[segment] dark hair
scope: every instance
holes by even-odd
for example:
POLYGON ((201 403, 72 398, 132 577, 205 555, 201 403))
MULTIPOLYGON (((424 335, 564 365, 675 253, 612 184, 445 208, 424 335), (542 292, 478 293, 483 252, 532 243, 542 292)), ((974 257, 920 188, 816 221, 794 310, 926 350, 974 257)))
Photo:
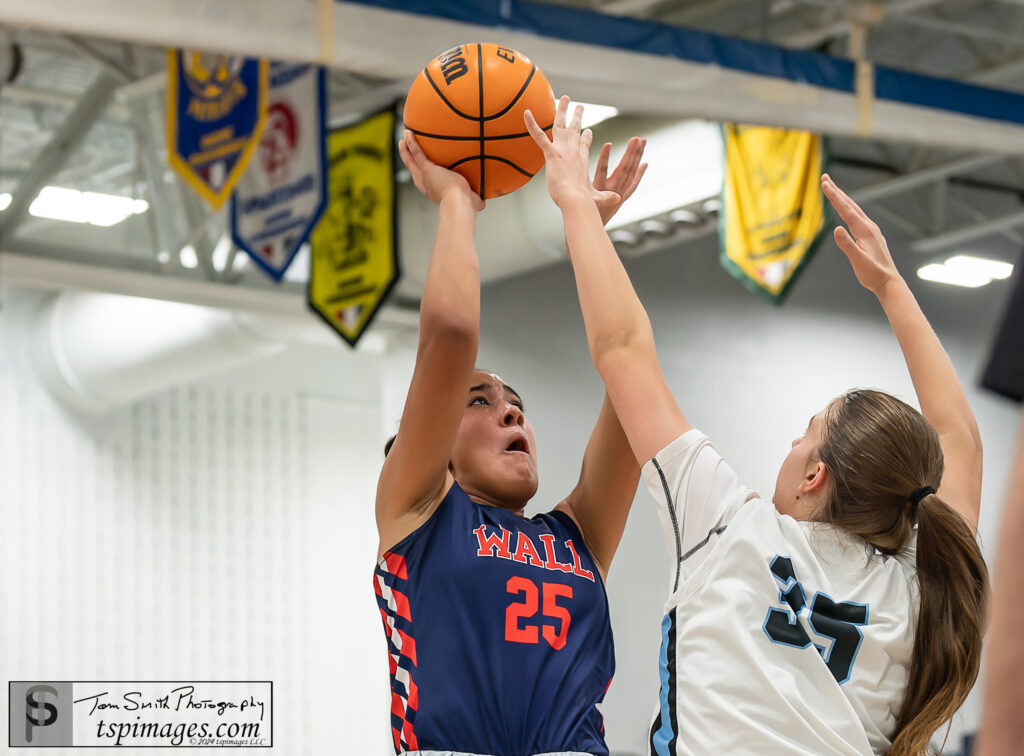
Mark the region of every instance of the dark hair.
POLYGON ((971 690, 979 670, 988 580, 987 568, 971 528, 961 516, 933 492, 914 503, 910 495, 923 486, 939 489, 944 461, 938 434, 921 413, 893 396, 874 390, 853 390, 834 401, 826 412, 819 457, 829 471, 831 481, 821 518, 861 536, 883 554, 896 555, 906 548, 917 524, 917 573, 920 589, 920 604, 907 685, 888 756, 916 756, 926 750, 931 735, 953 716, 971 690))
MULTIPOLYGON (((388 438, 384 447, 384 456, 387 457, 397 437, 397 433, 388 438)), ((484 368, 476 367, 473 372, 483 372, 490 373, 493 375, 497 375, 494 372, 484 368)))

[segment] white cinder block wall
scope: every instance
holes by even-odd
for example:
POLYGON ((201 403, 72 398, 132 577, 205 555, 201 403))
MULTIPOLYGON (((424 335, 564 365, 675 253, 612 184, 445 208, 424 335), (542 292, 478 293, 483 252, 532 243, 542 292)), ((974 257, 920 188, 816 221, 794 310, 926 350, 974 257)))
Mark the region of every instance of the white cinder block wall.
MULTIPOLYGON (((0 325, 0 595, 0 666, 6 679, 272 679, 275 684, 275 743, 286 754, 388 754, 388 690, 384 646, 370 580, 376 544, 372 504, 384 436, 395 429, 411 374, 415 339, 395 339, 385 355, 301 346, 202 383, 177 387, 97 422, 68 414, 41 392, 24 357, 23 326, 39 299, 33 294, 5 290, 0 325)), ((896 345, 873 298, 861 289, 832 245, 823 248, 785 307, 778 310, 746 292, 719 269, 713 243, 641 257, 627 266, 653 319, 664 370, 690 420, 707 432, 744 479, 770 497, 779 463, 809 417, 833 396, 854 385, 881 387, 911 400, 914 396, 896 345)), ((575 485, 585 444, 600 404, 602 388, 589 360, 571 272, 563 265, 489 287, 484 293, 480 365, 496 370, 522 393, 540 445, 541 486, 530 512, 551 507, 575 485)), ((608 583, 617 649, 617 673, 604 708, 609 744, 615 753, 642 754, 657 691, 658 630, 668 577, 668 561, 649 496, 640 491, 608 583)), ((962 376, 977 412, 987 452, 981 536, 991 555, 1015 429, 1016 409, 973 388, 1005 293, 1005 283, 973 292, 913 283, 962 376)), ((977 701, 972 699, 954 726, 953 744, 977 722, 977 701)))
POLYGON ((386 754, 391 747, 386 714, 390 703, 383 639, 371 582, 376 545, 372 503, 382 438, 379 404, 380 356, 338 348, 291 347, 286 353, 200 383, 177 387, 98 420, 71 415, 41 391, 24 356, 24 327, 39 297, 5 290, 0 332, 0 668, 4 680, 272 680, 274 684, 274 741, 279 753, 296 754, 386 754))

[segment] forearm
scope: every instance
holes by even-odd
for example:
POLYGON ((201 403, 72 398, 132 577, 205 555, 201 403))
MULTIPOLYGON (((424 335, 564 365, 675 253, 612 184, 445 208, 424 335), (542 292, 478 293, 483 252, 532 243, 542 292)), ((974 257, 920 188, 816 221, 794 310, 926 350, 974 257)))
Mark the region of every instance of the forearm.
POLYGON ((438 226, 428 268, 420 309, 420 344, 440 332, 459 332, 476 339, 479 328, 480 306, 480 274, 474 238, 477 213, 468 201, 460 195, 447 195, 438 205, 438 226))
POLYGON ((992 600, 991 630, 986 649, 986 681, 983 705, 984 714, 976 748, 980 756, 1007 756, 1018 753, 1024 738, 1024 719, 1020 715, 1019 707, 1024 693, 1024 646, 1020 641, 1024 628, 1024 603, 1020 599, 1024 586, 1024 570, 1017 552, 1024 537, 1024 413, 1022 419, 1014 470, 1009 483, 997 549, 992 600))
POLYGON ((953 434, 967 437, 980 448, 980 437, 975 419, 953 365, 903 278, 898 277, 891 280, 876 293, 902 350, 923 414, 941 436, 953 434))
POLYGON ((605 358, 624 350, 637 353, 654 354, 655 346, 650 321, 614 248, 603 227, 598 209, 590 198, 582 197, 563 203, 562 210, 568 249, 576 280, 579 298, 592 358, 599 371, 605 358))

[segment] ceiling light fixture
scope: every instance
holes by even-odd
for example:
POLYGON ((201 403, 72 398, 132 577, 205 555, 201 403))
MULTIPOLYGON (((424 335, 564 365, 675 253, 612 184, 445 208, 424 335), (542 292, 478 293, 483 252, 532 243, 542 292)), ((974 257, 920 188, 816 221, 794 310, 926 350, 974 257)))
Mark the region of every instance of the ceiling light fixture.
POLYGON ((35 217, 107 227, 115 225, 132 215, 148 211, 148 203, 144 200, 95 192, 84 192, 68 188, 53 186, 45 186, 29 207, 29 213, 35 217))
POLYGON ((195 269, 198 265, 198 256, 194 247, 190 245, 186 245, 179 251, 179 259, 182 266, 187 269, 195 269))
POLYGON ((593 127, 597 124, 616 116, 619 112, 616 107, 583 102, 570 102, 569 109, 570 119, 576 105, 583 105, 584 111, 581 126, 584 129, 593 127))
POLYGON ((917 274, 919 278, 934 282, 973 288, 984 286, 995 280, 1007 279, 1012 273, 1014 266, 1010 263, 965 255, 956 255, 941 263, 933 263, 919 268, 917 274))

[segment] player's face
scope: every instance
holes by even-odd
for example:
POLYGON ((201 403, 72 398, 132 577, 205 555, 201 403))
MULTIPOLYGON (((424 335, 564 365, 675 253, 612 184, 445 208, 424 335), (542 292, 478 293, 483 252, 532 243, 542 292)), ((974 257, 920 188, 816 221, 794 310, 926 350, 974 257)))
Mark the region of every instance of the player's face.
POLYGON ((819 463, 817 452, 821 441, 822 426, 827 411, 823 410, 812 417, 804 433, 792 441, 791 449, 783 462, 778 475, 773 501, 778 511, 800 520, 812 519, 820 498, 803 490, 809 478, 813 476, 819 463))
POLYGON ((472 384, 467 394, 467 403, 456 438, 451 458, 459 485, 471 496, 488 503, 519 511, 537 490, 537 477, 536 444, 532 428, 525 417, 521 397, 497 375, 483 371, 474 371, 472 384))

